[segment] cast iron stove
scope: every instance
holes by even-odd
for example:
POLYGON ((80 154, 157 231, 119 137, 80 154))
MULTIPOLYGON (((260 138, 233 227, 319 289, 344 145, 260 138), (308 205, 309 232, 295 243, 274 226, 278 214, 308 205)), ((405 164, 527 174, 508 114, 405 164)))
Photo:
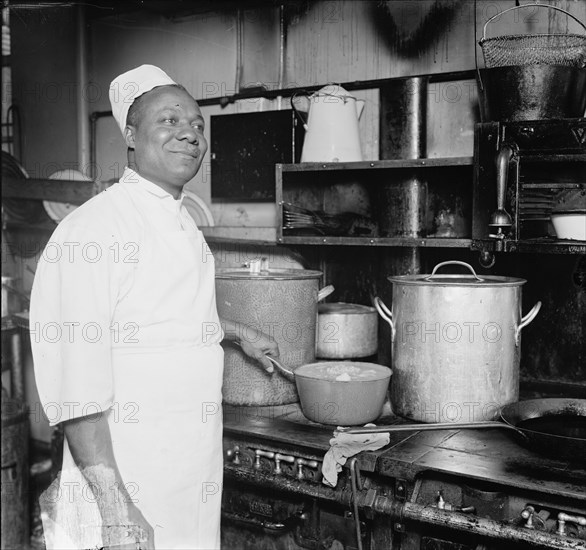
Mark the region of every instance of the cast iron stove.
MULTIPOLYGON (((224 433, 225 471, 222 533, 224 550, 251 549, 420 550, 477 550, 537 548, 586 549, 586 457, 577 457, 572 463, 542 457, 519 445, 506 430, 461 430, 390 433, 390 444, 377 451, 363 452, 347 462, 334 489, 322 484, 321 466, 335 427, 314 423, 304 418, 297 404, 270 407, 224 407, 224 433)), ((377 425, 407 422, 393 416, 387 403, 377 425)))

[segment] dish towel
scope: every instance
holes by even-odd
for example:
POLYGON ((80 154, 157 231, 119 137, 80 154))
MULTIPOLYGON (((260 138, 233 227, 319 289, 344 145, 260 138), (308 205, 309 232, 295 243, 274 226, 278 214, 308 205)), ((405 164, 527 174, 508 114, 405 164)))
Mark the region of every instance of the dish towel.
MULTIPOLYGON (((347 459, 363 451, 379 449, 390 443, 390 433, 354 434, 340 432, 336 430, 332 439, 330 439, 330 448, 325 455, 322 467, 323 483, 331 487, 335 487, 337 483, 338 473, 342 471, 342 466, 346 463, 347 459)), ((373 424, 366 424, 365 427, 375 426, 373 424)))

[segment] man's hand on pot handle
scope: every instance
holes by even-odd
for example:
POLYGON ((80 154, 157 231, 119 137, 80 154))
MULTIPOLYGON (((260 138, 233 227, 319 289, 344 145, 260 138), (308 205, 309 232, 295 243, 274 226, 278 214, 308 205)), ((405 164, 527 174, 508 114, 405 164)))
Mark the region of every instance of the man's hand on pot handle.
POLYGON ((279 350, 278 345, 274 339, 262 332, 253 330, 248 327, 247 333, 243 335, 240 341, 240 345, 245 354, 261 363, 265 370, 270 374, 275 370, 272 362, 265 356, 269 355, 275 357, 279 357, 279 350), (254 331, 257 333, 253 335, 254 331))
POLYGON ((279 357, 279 350, 277 342, 269 335, 249 325, 245 325, 231 320, 221 319, 225 339, 239 344, 246 355, 259 362, 268 373, 274 373, 274 366, 266 356, 279 357))

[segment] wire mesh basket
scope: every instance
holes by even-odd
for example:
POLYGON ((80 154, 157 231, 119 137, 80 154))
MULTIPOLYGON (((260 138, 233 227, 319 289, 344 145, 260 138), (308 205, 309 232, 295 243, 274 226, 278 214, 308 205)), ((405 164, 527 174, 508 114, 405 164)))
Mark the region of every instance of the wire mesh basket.
POLYGON ((562 12, 580 24, 586 32, 586 26, 581 21, 563 9, 544 4, 527 4, 507 9, 491 18, 484 24, 483 36, 479 43, 482 49, 486 68, 492 68, 506 66, 538 65, 539 64, 578 67, 586 67, 586 34, 559 33, 515 35, 503 35, 490 38, 486 38, 486 31, 488 24, 496 18, 507 12, 528 7, 543 7, 562 12))

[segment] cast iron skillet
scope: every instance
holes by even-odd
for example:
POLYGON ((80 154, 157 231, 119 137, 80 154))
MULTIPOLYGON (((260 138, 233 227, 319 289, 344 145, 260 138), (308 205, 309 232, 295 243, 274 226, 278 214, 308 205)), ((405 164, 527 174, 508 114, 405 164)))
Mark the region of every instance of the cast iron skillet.
POLYGON ((572 461, 583 461, 586 454, 586 399, 548 398, 522 401, 504 406, 499 413, 502 422, 496 421, 471 422, 467 423, 404 424, 357 428, 338 427, 338 431, 346 433, 372 433, 406 431, 427 431, 441 429, 474 429, 491 428, 508 429, 514 431, 522 444, 537 452, 554 458, 572 461))

